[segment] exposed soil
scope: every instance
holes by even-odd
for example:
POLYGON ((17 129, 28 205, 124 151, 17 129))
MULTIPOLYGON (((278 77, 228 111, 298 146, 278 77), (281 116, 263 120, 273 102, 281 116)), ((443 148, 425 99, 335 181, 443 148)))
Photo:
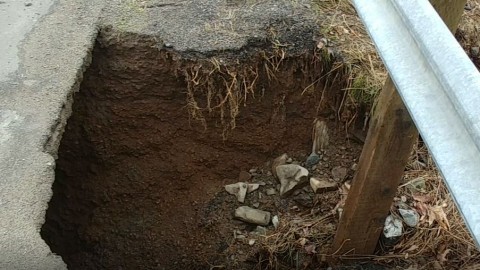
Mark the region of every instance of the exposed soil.
MULTIPOLYGON (((257 168, 258 175, 275 187, 274 179, 267 175, 268 162, 285 151, 302 162, 307 157, 311 148, 312 121, 320 115, 329 119, 331 143, 322 169, 316 172, 328 176, 333 166, 350 167, 359 153, 361 144, 347 141, 342 125, 335 123, 335 105, 317 107, 322 97, 323 82, 318 79, 312 91, 302 92, 312 81, 304 81, 306 77, 315 79, 322 75, 323 70, 312 68, 305 74, 302 63, 312 60, 305 56, 285 59, 277 71, 275 80, 269 80, 264 70, 259 72, 256 96, 241 105, 236 121, 236 128, 226 134, 218 113, 206 114, 207 129, 199 122, 191 118, 186 106, 186 79, 177 69, 179 60, 146 42, 135 42, 135 46, 117 43, 106 46, 97 45, 93 53, 93 63, 87 71, 79 93, 75 95, 72 115, 69 121, 59 149, 53 196, 41 234, 54 252, 61 255, 70 269, 210 269, 214 266, 223 266, 229 269, 250 269, 259 265, 254 254, 247 256, 240 262, 232 256, 237 250, 232 245, 248 246, 233 239, 233 230, 251 230, 255 228, 233 219, 233 211, 239 204, 234 197, 224 192, 224 185, 238 181, 239 172, 257 168)), ((301 204, 293 200, 259 201, 260 205, 275 214, 290 211, 292 206, 301 204)), ((332 87, 325 96, 334 104, 343 95, 332 87)), ((197 98, 200 104, 206 104, 206 100, 200 93, 197 98)))

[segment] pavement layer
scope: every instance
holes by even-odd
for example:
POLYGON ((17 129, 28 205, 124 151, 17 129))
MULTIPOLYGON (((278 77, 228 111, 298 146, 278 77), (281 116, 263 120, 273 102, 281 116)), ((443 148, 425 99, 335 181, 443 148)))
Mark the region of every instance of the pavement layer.
POLYGON ((99 16, 104 1, 68 0, 63 1, 41 0, 26 2, 15 0, 0 1, 0 50, 2 50, 0 73, 0 227, 0 269, 65 269, 66 265, 59 256, 53 254, 40 236, 40 228, 44 222, 45 214, 51 195, 51 188, 54 178, 55 154, 64 125, 68 116, 73 92, 77 90, 83 71, 89 62, 90 52, 97 34, 99 16))
POLYGON ((2 68, 0 68, 0 80, 17 70, 19 61, 18 56, 19 48, 19 44, 28 32, 30 32, 33 27, 41 17, 45 15, 53 4, 54 0, 45 0, 35 1, 35 5, 31 2, 17 1, 4 1, 0 1, 0 32, 2 36, 2 40, 0 43, 0 51, 3 52, 0 56, 0 63, 2 63, 2 68))

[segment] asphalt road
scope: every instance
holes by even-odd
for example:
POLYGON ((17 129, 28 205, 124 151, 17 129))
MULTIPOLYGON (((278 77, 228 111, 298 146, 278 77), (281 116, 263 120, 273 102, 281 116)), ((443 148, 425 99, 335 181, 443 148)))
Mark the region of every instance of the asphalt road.
POLYGON ((19 59, 18 55, 19 51, 19 46, 22 41, 41 17, 47 13, 53 4, 55 0, 35 0, 31 1, 11 0, 0 0, 0 61, 1 65, 0 70, 0 81, 6 80, 8 76, 17 70, 19 63, 19 59))

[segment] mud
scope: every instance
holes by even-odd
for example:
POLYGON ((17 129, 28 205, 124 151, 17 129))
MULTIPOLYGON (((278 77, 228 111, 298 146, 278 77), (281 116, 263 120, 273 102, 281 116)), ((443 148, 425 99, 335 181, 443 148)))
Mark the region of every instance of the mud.
MULTIPOLYGON (((332 147, 347 144, 342 125, 336 123, 339 102, 344 94, 331 82, 325 87, 324 67, 313 65, 312 51, 305 51, 300 55, 285 58, 279 65, 273 80, 265 69, 259 69, 255 95, 242 100, 234 130, 226 130, 218 110, 204 111, 205 123, 193 119, 187 103, 187 78, 181 70, 194 63, 164 49, 159 49, 150 41, 137 36, 130 42, 97 43, 93 53, 93 62, 87 71, 79 92, 74 95, 73 114, 69 120, 59 149, 53 195, 41 234, 55 253, 60 254, 70 269, 211 269, 215 266, 229 267, 225 251, 231 245, 232 231, 239 223, 233 219, 234 197, 223 192, 223 185, 236 181, 240 171, 247 171, 253 167, 268 167, 268 162, 281 153, 287 152, 300 157, 308 156, 311 146, 311 128, 314 119, 320 116, 330 120, 332 147)), ((204 93, 196 92, 195 100, 202 106, 208 101, 204 93)), ((266 61, 252 54, 251 64, 263 67, 266 61)), ((252 269, 257 263, 253 258, 236 268, 252 269)))

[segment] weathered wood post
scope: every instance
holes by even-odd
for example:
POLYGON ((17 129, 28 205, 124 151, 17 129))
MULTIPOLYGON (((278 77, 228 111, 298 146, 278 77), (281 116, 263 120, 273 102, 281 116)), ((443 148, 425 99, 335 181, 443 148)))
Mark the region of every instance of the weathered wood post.
MULTIPOLYGON (((403 176, 404 170, 413 146, 418 134, 409 114, 393 84, 392 80, 388 78, 379 97, 376 110, 371 122, 366 141, 362 151, 357 171, 346 201, 343 214, 335 237, 331 252, 334 258, 340 258, 355 255, 369 255, 373 254, 380 236, 383 229, 384 221, 387 216, 395 194, 403 176)), ((452 32, 456 29, 467 0, 430 0, 432 4, 452 32)))

